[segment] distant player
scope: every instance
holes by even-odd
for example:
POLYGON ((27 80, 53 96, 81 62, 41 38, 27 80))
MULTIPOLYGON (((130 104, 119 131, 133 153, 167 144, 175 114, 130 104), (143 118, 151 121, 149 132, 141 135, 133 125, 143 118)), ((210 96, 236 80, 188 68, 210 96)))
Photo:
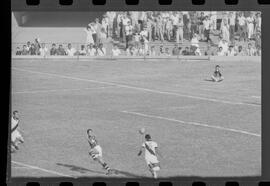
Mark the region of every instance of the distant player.
POLYGON ((88 129, 87 132, 88 144, 89 142, 90 148, 89 155, 94 159, 92 160, 96 161, 101 164, 104 169, 107 170, 107 175, 112 174, 113 172, 112 170, 102 158, 102 149, 100 145, 98 143, 95 136, 94 137, 92 129, 88 129))
POLYGON ((18 129, 19 129, 19 117, 17 109, 16 111, 13 111, 13 115, 11 119, 11 150, 14 151, 19 149, 19 143, 24 143, 24 140, 21 134, 18 129))
POLYGON ((220 70, 220 66, 218 65, 216 65, 214 73, 211 77, 212 81, 216 82, 220 82, 220 81, 224 80, 224 78, 221 73, 220 70))
POLYGON ((145 149, 145 158, 147 165, 148 166, 151 173, 154 178, 157 178, 157 171, 161 170, 160 169, 160 164, 157 158, 157 155, 161 156, 157 148, 158 148, 158 146, 156 142, 152 141, 151 136, 148 134, 146 134, 145 137, 145 142, 143 143, 141 148, 138 154, 139 157, 142 153, 143 149, 145 149))

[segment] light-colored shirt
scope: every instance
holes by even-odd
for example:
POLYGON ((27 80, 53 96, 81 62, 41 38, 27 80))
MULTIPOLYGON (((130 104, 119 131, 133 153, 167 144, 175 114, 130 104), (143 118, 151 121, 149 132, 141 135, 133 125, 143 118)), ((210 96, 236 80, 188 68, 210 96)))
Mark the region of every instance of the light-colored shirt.
POLYGON ((121 52, 118 48, 114 49, 113 47, 112 51, 112 55, 114 56, 118 56, 122 53, 121 52))
POLYGON ((145 148, 145 158, 147 159, 151 159, 151 157, 155 156, 155 157, 157 156, 152 154, 147 150, 146 145, 146 143, 148 147, 156 154, 156 149, 158 146, 156 142, 152 141, 147 141, 143 143, 142 146, 143 147, 145 148))
POLYGON ((67 55, 70 56, 74 56, 74 55, 76 51, 74 48, 69 49, 65 50, 67 51, 67 55))
POLYGON ((40 48, 39 51, 41 56, 43 56, 47 55, 48 50, 45 46, 45 48, 40 48))

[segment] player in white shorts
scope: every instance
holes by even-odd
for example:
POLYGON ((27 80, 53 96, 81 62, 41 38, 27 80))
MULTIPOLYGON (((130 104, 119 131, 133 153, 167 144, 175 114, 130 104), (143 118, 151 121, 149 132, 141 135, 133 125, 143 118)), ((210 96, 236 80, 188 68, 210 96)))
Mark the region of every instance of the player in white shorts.
POLYGON ((145 135, 145 140, 146 140, 142 145, 142 146, 138 154, 139 157, 142 153, 143 149, 145 149, 145 160, 153 177, 156 178, 157 178, 157 171, 161 170, 160 169, 160 162, 158 160, 157 155, 161 156, 161 155, 158 150, 158 146, 156 142, 152 141, 151 136, 148 134, 145 135))
POLYGON ((92 129, 88 129, 87 132, 87 137, 90 148, 89 155, 94 159, 92 160, 96 161, 101 164, 103 168, 107 170, 107 173, 105 174, 111 174, 113 173, 112 169, 108 166, 106 162, 105 163, 102 157, 102 149, 100 145, 98 143, 95 136, 94 137, 92 129))
POLYGON ((11 149, 13 152, 16 148, 17 151, 19 149, 18 145, 20 144, 18 143, 24 143, 24 140, 21 134, 18 129, 19 127, 19 118, 18 111, 13 111, 13 115, 11 119, 11 149))

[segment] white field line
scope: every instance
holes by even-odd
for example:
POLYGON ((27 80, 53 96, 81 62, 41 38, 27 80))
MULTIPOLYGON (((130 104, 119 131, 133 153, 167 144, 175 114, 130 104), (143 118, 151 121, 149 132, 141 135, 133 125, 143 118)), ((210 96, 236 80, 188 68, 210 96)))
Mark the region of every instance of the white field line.
POLYGON ((44 75, 57 77, 75 80, 88 82, 97 83, 103 84, 116 86, 118 87, 131 89, 143 91, 147 92, 163 94, 168 95, 176 96, 185 97, 202 100, 208 101, 221 103, 235 105, 244 105, 257 107, 261 107, 261 105, 254 104, 241 102, 233 101, 229 101, 212 98, 201 97, 199 96, 195 96, 183 94, 157 90, 146 88, 137 87, 129 85, 125 85, 117 83, 108 82, 102 81, 93 80, 81 78, 69 76, 56 74, 50 73, 41 72, 29 70, 21 69, 13 67, 12 69, 19 71, 22 71, 36 74, 40 74, 44 75))
POLYGON ((260 99, 262 97, 260 96, 251 96, 251 97, 260 99))
POLYGON ((69 175, 54 171, 50 170, 49 170, 35 166, 30 165, 23 163, 14 161, 10 161, 13 163, 21 166, 27 167, 32 169, 41 170, 41 171, 57 175, 65 177, 70 177, 75 178, 75 176, 73 176, 69 175))
POLYGON ((55 92, 64 91, 72 91, 85 90, 89 90, 102 89, 109 88, 109 86, 105 87, 96 87, 88 88, 72 89, 60 89, 44 90, 36 90, 26 91, 22 91, 12 92, 12 94, 28 94, 43 93, 55 92))
POLYGON ((210 125, 202 123, 196 122, 191 122, 179 120, 176 119, 163 117, 154 115, 150 115, 137 112, 127 111, 121 111, 124 113, 135 115, 143 117, 158 119, 165 120, 173 122, 180 123, 186 125, 191 125, 203 127, 212 128, 220 130, 228 131, 238 133, 254 136, 259 137, 261 137, 261 135, 259 134, 249 132, 242 130, 235 129, 223 127, 210 125))

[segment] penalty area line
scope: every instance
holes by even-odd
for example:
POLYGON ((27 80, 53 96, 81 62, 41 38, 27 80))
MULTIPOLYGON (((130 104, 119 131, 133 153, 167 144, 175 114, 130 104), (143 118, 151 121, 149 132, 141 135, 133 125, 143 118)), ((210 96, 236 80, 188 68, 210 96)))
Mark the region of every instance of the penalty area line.
POLYGON ((94 90, 101 89, 110 88, 113 86, 105 86, 107 87, 103 86, 105 87, 94 87, 88 88, 72 89, 59 89, 43 90, 38 90, 26 91, 22 91, 12 92, 12 94, 28 94, 43 93, 55 92, 68 91, 73 91, 88 90, 94 90))
POLYGON ((234 101, 230 101, 222 100, 214 98, 210 98, 198 96, 194 96, 185 94, 172 92, 164 91, 157 90, 148 88, 137 87, 132 85, 127 85, 114 82, 110 82, 94 80, 89 79, 81 78, 70 76, 57 74, 51 73, 42 72, 30 70, 22 69, 14 67, 11 68, 14 70, 21 71, 31 73, 45 75, 55 77, 68 79, 80 81, 96 83, 115 86, 121 88, 125 88, 130 89, 147 92, 159 94, 161 94, 173 96, 185 97, 195 99, 207 101, 212 102, 216 102, 225 104, 236 105, 243 105, 257 107, 261 107, 261 105, 254 104, 242 102, 234 101))
POLYGON ((163 116, 150 115, 137 112, 127 111, 121 111, 124 113, 135 115, 148 118, 151 118, 165 120, 173 122, 180 123, 186 125, 190 125, 203 127, 216 129, 226 131, 248 135, 259 137, 261 137, 261 135, 256 133, 249 132, 242 130, 235 129, 223 127, 210 125, 202 123, 196 122, 192 122, 179 120, 171 118, 161 117, 163 116))
POLYGON ((68 177, 75 178, 77 177, 65 174, 51 170, 45 169, 40 167, 34 166, 27 164, 19 162, 14 161, 10 161, 13 163, 21 166, 27 167, 29 168, 38 170, 52 174, 54 174, 59 176, 68 177))

